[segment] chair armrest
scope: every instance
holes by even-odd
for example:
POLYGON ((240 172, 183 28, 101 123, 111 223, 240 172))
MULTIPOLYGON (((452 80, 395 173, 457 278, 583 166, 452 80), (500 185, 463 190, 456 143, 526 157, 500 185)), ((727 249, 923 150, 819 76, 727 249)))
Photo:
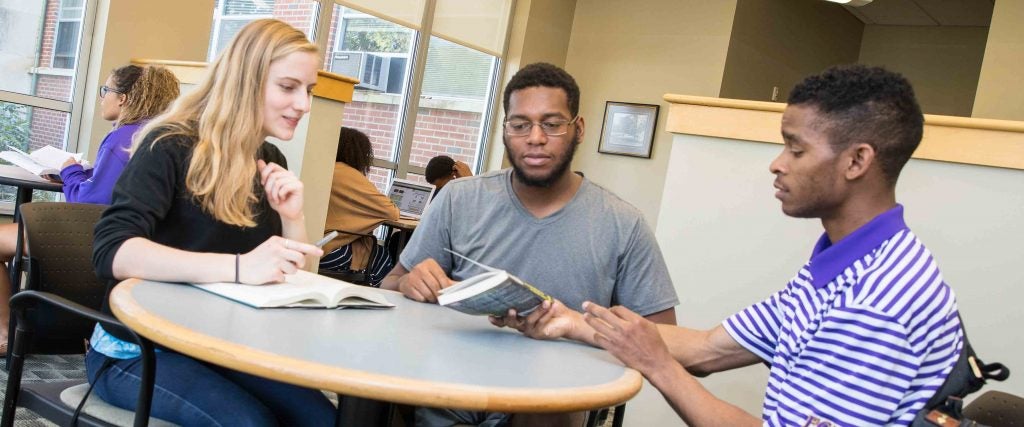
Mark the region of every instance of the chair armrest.
POLYGON ((155 378, 156 363, 154 347, 151 342, 141 337, 129 328, 114 318, 60 296, 51 293, 40 291, 27 290, 18 293, 11 298, 10 303, 11 310, 17 320, 17 327, 15 333, 15 344, 12 353, 17 357, 23 357, 25 348, 25 341, 19 337, 27 338, 31 331, 31 325, 27 321, 25 314, 26 310, 46 305, 98 322, 108 331, 117 331, 123 336, 128 337, 136 344, 140 346, 142 361, 142 381, 138 392, 135 419, 133 425, 139 427, 147 425, 150 416, 155 378))
POLYGON ((114 318, 60 296, 47 292, 31 290, 25 290, 14 295, 10 300, 10 306, 12 313, 16 316, 18 325, 24 325, 26 321, 24 314, 26 310, 46 305, 98 322, 107 330, 112 330, 121 335, 131 337, 136 345, 150 345, 147 341, 138 336, 129 328, 114 318))

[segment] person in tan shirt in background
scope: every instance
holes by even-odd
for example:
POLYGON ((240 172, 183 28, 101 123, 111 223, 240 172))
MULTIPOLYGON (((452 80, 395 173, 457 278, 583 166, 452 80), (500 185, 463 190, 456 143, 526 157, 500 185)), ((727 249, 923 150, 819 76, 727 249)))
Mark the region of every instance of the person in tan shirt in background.
POLYGON ((340 235, 324 247, 325 254, 320 261, 319 268, 341 272, 368 270, 370 284, 376 287, 393 266, 393 262, 386 248, 375 244, 375 239, 368 235, 386 220, 399 220, 399 210, 388 197, 381 193, 367 177, 373 158, 372 146, 368 137, 359 130, 343 127, 340 133, 325 231, 338 230, 340 235))

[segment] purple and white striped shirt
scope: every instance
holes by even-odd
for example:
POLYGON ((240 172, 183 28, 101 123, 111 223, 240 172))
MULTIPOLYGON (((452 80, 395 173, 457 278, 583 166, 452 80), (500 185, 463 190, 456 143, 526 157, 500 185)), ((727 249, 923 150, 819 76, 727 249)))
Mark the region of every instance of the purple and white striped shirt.
POLYGON ((808 262, 784 289, 726 319, 722 325, 737 342, 772 365, 762 413, 765 425, 827 426, 908 425, 943 382, 954 365, 963 345, 954 292, 945 284, 931 254, 903 222, 903 206, 897 205, 833 245, 825 234, 819 240, 808 262))

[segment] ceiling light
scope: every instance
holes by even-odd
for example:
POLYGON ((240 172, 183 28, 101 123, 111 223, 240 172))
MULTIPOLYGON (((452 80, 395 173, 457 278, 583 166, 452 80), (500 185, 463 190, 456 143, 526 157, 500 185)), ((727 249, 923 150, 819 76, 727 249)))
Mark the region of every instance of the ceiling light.
POLYGON ((828 1, 854 7, 858 7, 866 5, 872 2, 872 0, 826 0, 828 1))

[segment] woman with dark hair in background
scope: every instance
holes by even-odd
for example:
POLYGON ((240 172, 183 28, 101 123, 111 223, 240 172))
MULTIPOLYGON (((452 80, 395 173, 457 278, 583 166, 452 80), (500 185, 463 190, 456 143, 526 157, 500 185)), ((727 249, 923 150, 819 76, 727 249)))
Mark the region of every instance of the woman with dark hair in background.
POLYGON ((320 260, 320 268, 340 272, 367 271, 371 285, 377 287, 393 266, 393 262, 387 250, 381 246, 374 244, 375 240, 368 235, 385 221, 399 219, 399 210, 388 197, 381 193, 367 177, 373 158, 372 146, 368 137, 356 129, 343 127, 340 133, 328 213, 325 227, 326 231, 335 230, 343 231, 338 237, 324 247, 325 256, 320 260))
MULTIPOLYGON (((162 113, 179 95, 179 80, 168 70, 162 67, 128 65, 113 70, 100 89, 99 113, 103 119, 113 122, 113 128, 100 143, 94 167, 87 169, 70 157, 63 165, 60 175, 63 182, 63 192, 68 202, 79 203, 109 204, 114 185, 128 161, 129 153, 133 138, 141 127, 150 119, 162 113)), ((0 227, 0 356, 7 353, 10 287, 9 273, 5 264, 14 256, 17 238, 17 224, 5 224, 0 227)))

